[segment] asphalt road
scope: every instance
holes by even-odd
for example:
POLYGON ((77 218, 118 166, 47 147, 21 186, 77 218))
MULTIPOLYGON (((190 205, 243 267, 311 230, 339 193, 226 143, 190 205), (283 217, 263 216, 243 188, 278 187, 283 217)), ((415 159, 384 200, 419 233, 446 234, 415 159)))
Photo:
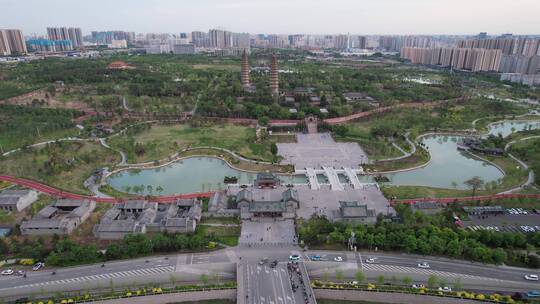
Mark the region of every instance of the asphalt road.
POLYGON ((222 265, 233 265, 239 262, 250 264, 250 271, 257 271, 264 275, 251 277, 259 285, 264 287, 259 296, 274 297, 281 288, 282 283, 289 278, 281 273, 291 254, 299 254, 305 262, 311 277, 320 277, 322 272, 340 268, 345 270, 345 276, 354 281, 354 275, 360 268, 370 279, 382 274, 388 278, 395 276, 399 278, 408 275, 415 281, 425 281, 431 274, 447 279, 449 283, 458 278, 463 279, 463 287, 468 288, 467 282, 471 282, 477 288, 493 289, 510 292, 518 290, 540 290, 540 282, 525 281, 523 275, 530 273, 540 274, 540 271, 513 267, 486 265, 451 259, 401 254, 390 254, 377 252, 301 251, 298 247, 288 246, 289 247, 231 248, 209 253, 182 254, 166 256, 156 256, 145 258, 105 263, 104 267, 99 264, 56 269, 48 268, 36 272, 28 271, 27 278, 12 276, 0 276, 0 298, 9 295, 23 295, 43 289, 59 291, 64 290, 84 290, 98 282, 104 289, 111 283, 118 287, 122 283, 128 285, 132 282, 166 282, 171 275, 178 275, 178 281, 190 278, 197 281, 201 274, 217 273, 224 277, 234 278, 236 268, 222 265), (262 257, 268 257, 270 262, 274 260, 280 261, 279 267, 267 274, 267 266, 257 268, 258 262, 262 257), (422 262, 429 263, 430 269, 422 269, 417 266, 422 262), (320 255, 321 261, 312 261, 311 257, 320 255), (375 263, 366 263, 367 258, 375 258, 375 263), (338 262, 333 259, 338 256, 342 259, 338 262), (270 289, 269 281, 275 288, 270 289), (53 270, 56 274, 52 275, 53 270))

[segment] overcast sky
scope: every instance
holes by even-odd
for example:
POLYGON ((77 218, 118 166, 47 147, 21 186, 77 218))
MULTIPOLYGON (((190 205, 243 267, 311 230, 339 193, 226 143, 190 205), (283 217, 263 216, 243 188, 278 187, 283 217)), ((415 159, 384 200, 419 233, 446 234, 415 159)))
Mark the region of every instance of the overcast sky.
POLYGON ((0 28, 21 28, 26 36, 35 33, 44 35, 46 26, 80 26, 86 35, 93 30, 122 30, 140 32, 165 32, 174 33, 198 30, 206 31, 210 28, 221 28, 238 32, 263 33, 301 33, 314 34, 318 33, 385 34, 475 34, 481 31, 486 31, 491 34, 509 33, 522 34, 540 34, 540 0, 319 0, 52 0, 0 0, 0 28))

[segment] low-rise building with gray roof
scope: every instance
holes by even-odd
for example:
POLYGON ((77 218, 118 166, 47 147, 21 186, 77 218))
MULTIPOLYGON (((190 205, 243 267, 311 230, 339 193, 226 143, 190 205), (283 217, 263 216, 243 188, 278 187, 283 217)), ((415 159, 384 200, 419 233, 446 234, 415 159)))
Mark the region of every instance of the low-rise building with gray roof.
POLYGON ((299 200, 297 190, 290 188, 283 190, 283 186, 279 189, 261 189, 254 187, 243 189, 236 193, 236 199, 237 207, 240 209, 241 219, 250 219, 262 217, 269 217, 287 219, 295 219, 296 211, 299 207, 299 200))
POLYGON ((79 226, 90 216, 96 205, 95 201, 86 200, 60 199, 52 204, 42 209, 29 221, 24 221, 21 225, 21 233, 27 235, 52 235, 56 234, 61 235, 65 235, 69 234, 79 226))
POLYGON ((21 211, 29 206, 33 203, 38 199, 38 195, 36 191, 32 190, 5 190, 0 193, 0 210, 10 212, 14 211, 18 212, 21 211))
POLYGON ((368 209, 368 206, 365 204, 361 204, 355 201, 351 202, 345 201, 339 201, 339 209, 335 218, 335 220, 353 224, 372 224, 376 223, 377 215, 374 209, 368 209))
POLYGON ((202 208, 200 202, 195 199, 183 199, 169 204, 159 204, 155 202, 150 202, 142 200, 132 200, 117 204, 107 211, 100 223, 94 227, 94 233, 98 238, 105 239, 122 239, 128 234, 160 232, 177 233, 190 233, 195 231, 197 225, 200 221, 202 214, 202 208))

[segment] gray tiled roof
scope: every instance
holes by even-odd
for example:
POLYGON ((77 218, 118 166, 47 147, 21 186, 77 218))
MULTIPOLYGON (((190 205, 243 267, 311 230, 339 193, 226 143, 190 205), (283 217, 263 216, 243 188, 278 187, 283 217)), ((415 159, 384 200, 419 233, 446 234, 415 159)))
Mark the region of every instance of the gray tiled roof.
POLYGON ((249 204, 249 211, 252 212, 285 212, 286 210, 285 202, 279 201, 254 201, 249 204))

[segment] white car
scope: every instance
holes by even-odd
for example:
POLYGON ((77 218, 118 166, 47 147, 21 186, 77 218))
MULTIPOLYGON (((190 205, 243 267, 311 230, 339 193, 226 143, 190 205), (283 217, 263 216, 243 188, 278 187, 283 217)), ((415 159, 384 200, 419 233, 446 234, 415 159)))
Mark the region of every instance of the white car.
POLYGON ((373 258, 369 258, 364 261, 367 263, 371 263, 369 264, 374 263, 375 263, 375 259, 373 258))
POLYGON ((294 255, 290 255, 289 258, 289 260, 293 261, 300 260, 300 256, 295 254, 294 255))
POLYGON ((40 262, 39 262, 35 264, 32 268, 33 271, 37 271, 44 267, 45 265, 44 263, 40 262))
POLYGON ((14 273, 13 269, 6 269, 2 271, 1 274, 2 275, 12 275, 14 273))
POLYGON ((452 290, 450 287, 446 286, 444 287, 439 287, 438 290, 440 291, 447 292, 451 292, 452 290))
POLYGON ((425 268, 423 269, 430 268, 430 265, 428 263, 424 262, 420 263, 418 265, 419 268, 425 268))
POLYGON ((523 277, 527 280, 534 281, 539 281, 539 276, 534 274, 528 274, 523 277))
POLYGON ((342 262, 343 260, 344 259, 340 256, 338 256, 334 258, 334 261, 338 262, 342 262))

